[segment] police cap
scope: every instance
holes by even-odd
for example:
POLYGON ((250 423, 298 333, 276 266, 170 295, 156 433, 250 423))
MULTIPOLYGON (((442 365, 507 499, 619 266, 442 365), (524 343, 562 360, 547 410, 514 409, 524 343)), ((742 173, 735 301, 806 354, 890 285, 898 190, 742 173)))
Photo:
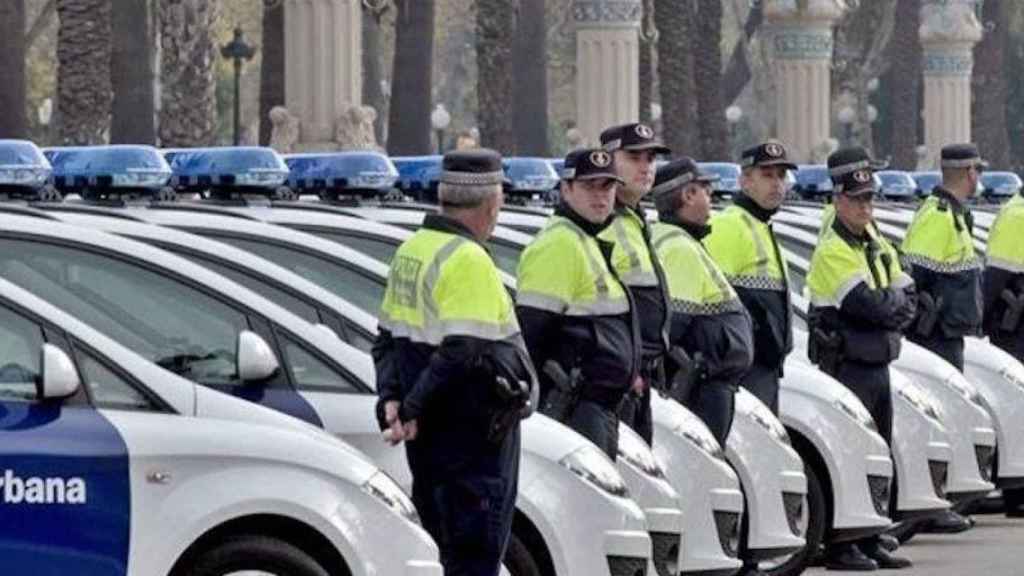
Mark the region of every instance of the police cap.
POLYGON ((602 148, 578 149, 571 152, 566 156, 561 176, 563 180, 570 181, 600 179, 610 179, 622 183, 623 181, 616 173, 613 156, 610 152, 602 148))
POLYGON ((496 151, 484 148, 479 149, 463 150, 448 152, 443 158, 440 182, 448 184, 466 186, 477 186, 500 185, 505 181, 501 155, 496 151))
POLYGON ((797 170, 797 165, 788 160, 786 148, 779 140, 770 140, 745 150, 741 153, 741 161, 740 163, 743 168, 779 166, 783 167, 789 170, 797 170))
POLYGON ((714 174, 701 170, 696 161, 690 157, 683 157, 662 166, 657 170, 655 180, 651 192, 654 197, 660 196, 674 191, 692 182, 710 183, 718 181, 719 177, 714 174))
POLYGON ((869 194, 873 195, 878 192, 874 178, 874 171, 883 169, 887 167, 887 163, 873 159, 863 147, 851 147, 838 150, 829 156, 827 162, 830 176, 833 183, 834 193, 847 195, 852 197, 869 194))
POLYGON ((670 149, 656 139, 654 130, 646 124, 640 123, 630 123, 615 126, 605 129, 600 136, 601 146, 608 151, 623 150, 635 151, 650 150, 660 154, 671 154, 670 149))
POLYGON ((981 158, 977 145, 972 143, 949 144, 941 149, 941 168, 945 169, 966 168, 974 167, 983 168, 988 168, 988 163, 981 158))

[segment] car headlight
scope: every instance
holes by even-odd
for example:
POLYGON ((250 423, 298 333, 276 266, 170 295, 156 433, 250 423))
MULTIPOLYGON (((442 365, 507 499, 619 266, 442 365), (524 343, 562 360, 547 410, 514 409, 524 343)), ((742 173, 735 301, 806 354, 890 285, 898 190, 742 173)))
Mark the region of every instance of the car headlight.
POLYGON ((394 512, 413 523, 420 524, 419 517, 413 503, 397 484, 383 472, 378 472, 367 481, 362 487, 363 491, 372 496, 394 512))
POLYGON ((707 429, 687 424, 681 424, 672 429, 675 434, 689 441, 705 453, 714 458, 725 461, 724 449, 707 429))
POLYGON ((628 491, 625 483, 615 466, 602 451, 592 444, 581 448, 561 460, 562 465, 580 478, 607 493, 619 497, 628 497, 628 491))
POLYGON ((985 409, 984 401, 979 392, 975 387, 960 374, 952 374, 945 381, 948 385, 959 393, 963 398, 981 408, 985 409))
POLYGON ((790 440, 783 425, 780 422, 763 403, 758 402, 752 406, 749 414, 751 419, 765 429, 767 433, 780 442, 789 445, 790 440))
POLYGON ((618 445, 618 456, 635 468, 656 479, 665 479, 666 475, 662 467, 653 453, 638 435, 627 429, 620 429, 620 433, 618 445))
POLYGON ((878 428, 871 415, 859 400, 840 397, 833 402, 837 409, 850 417, 858 423, 869 430, 877 432, 878 428))
POLYGON ((941 411, 932 398, 919 388, 910 384, 904 384, 897 388, 898 393, 913 406, 928 417, 939 423, 942 423, 941 411))

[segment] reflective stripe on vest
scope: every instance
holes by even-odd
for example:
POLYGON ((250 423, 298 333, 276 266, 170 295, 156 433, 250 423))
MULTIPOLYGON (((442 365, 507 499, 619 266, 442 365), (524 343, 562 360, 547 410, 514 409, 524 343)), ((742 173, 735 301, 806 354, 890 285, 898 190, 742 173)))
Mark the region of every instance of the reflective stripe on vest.
MULTIPOLYGON (((662 246, 669 241, 676 239, 696 245, 695 252, 701 261, 703 274, 712 281, 717 291, 712 301, 701 302, 680 298, 670 294, 671 281, 669 283, 671 310, 684 314, 710 316, 742 310, 743 306, 723 274, 707 253, 703 246, 684 229, 677 226, 661 225, 656 230, 652 245, 656 252, 661 250, 662 246)), ((666 275, 677 272, 666 270, 666 275)), ((699 281, 698 277, 693 281, 699 281)))
MULTIPOLYGON (((637 287, 656 287, 659 283, 651 259, 642 236, 642 231, 639 232, 641 236, 638 247, 626 226, 625 219, 635 217, 627 213, 620 213, 615 216, 609 228, 614 235, 615 250, 621 249, 625 254, 628 261, 628 268, 624 269, 620 264, 620 259, 613 256, 613 263, 622 282, 628 286, 637 287), (642 256, 641 251, 646 255, 646 260, 642 256)), ((600 236, 607 238, 609 232, 603 232, 600 236)))

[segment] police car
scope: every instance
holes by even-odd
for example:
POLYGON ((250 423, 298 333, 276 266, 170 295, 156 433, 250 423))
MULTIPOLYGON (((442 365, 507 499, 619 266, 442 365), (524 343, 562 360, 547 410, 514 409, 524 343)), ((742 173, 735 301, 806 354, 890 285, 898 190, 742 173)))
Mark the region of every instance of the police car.
POLYGON ((34 143, 24 140, 0 139, 0 193, 10 198, 35 198, 46 187, 52 172, 52 167, 42 152, 34 143))
MULTIPOLYGON (((304 576, 393 574, 442 576, 436 545, 416 522, 415 509, 396 484, 352 447, 298 421, 196 385, 154 365, 28 291, 0 279, 0 462, 0 544, 7 572, 17 574, 227 575, 242 572, 304 576)), ((252 373, 272 368, 242 336, 238 365, 252 373)))
MULTIPOLYGON (((161 296, 169 302, 136 302, 131 316, 146 323, 137 329, 154 338, 166 332, 173 348, 185 351, 160 357, 159 361, 200 381, 314 423, 344 437, 363 450, 408 488, 410 481, 403 450, 390 449, 382 442, 373 416, 372 369, 369 359, 331 336, 226 279, 161 250, 82 228, 70 229, 52 222, 47 229, 79 243, 137 262, 130 270, 118 265, 121 283, 159 281, 161 296), (259 325, 265 341, 277 342, 277 353, 289 382, 259 386, 231 385, 237 378, 226 360, 231 323, 247 321, 259 325), (163 270, 159 279, 143 270, 144 266, 163 270), (231 310, 248 309, 249 313, 238 317, 231 310)), ((559 574, 611 574, 622 565, 650 562, 651 542, 643 512, 628 498, 625 482, 612 464, 588 441, 540 415, 525 421, 517 520, 513 529, 522 563, 554 567, 559 574), (570 530, 581 518, 587 522, 570 530), (595 541, 593 533, 605 533, 595 541)), ((38 288, 97 324, 137 343, 139 336, 130 332, 107 309, 49 283, 38 288)), ((678 513, 667 506, 651 520, 660 521, 678 538, 678 513)), ((105 267, 87 259, 84 253, 80 258, 66 257, 67 266, 87 262, 91 270, 105 267)), ((40 279, 30 269, 19 277, 26 284, 40 279)), ((334 254, 345 254, 345 248, 329 242, 334 254)), ((110 292, 115 278, 106 277, 104 286, 110 292)), ((285 236, 291 231, 262 224, 285 236)), ((40 241, 31 244, 39 250, 47 243, 40 241)), ((164 210, 138 211, 164 215, 164 210)))
POLYGON ((63 195, 76 194, 84 198, 99 200, 104 199, 113 194, 118 195, 131 192, 150 193, 163 190, 171 179, 171 170, 158 151, 151 146, 133 145, 116 145, 112 146, 47 147, 43 151, 53 168, 51 179, 54 187, 63 195))
POLYGON ((380 153, 368 151, 352 152, 288 154, 283 157, 290 172, 285 183, 296 195, 313 194, 325 199, 337 198, 339 196, 360 196, 377 197, 392 191, 399 178, 398 170, 388 157, 380 153))
POLYGON ((166 149, 161 151, 173 174, 169 184, 179 193, 206 194, 229 191, 240 194, 274 192, 288 198, 292 192, 283 186, 290 172, 283 159, 275 150, 265 147, 214 147, 210 148, 166 149))

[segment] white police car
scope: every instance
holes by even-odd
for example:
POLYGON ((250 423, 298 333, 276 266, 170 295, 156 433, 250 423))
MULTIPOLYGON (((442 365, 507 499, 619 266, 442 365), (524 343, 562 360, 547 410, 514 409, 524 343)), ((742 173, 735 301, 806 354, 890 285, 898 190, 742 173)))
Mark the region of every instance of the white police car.
MULTIPOLYGON (((0 215, 0 244, 6 247, 0 261, 0 275, 28 287, 166 367, 199 382, 330 429, 362 449, 407 487, 409 479, 403 450, 387 448, 382 441, 373 415, 372 366, 367 356, 347 347, 342 341, 225 278, 164 251, 137 242, 87 229, 49 222, 43 230, 38 219, 0 215), (282 367, 269 378, 239 372, 233 351, 245 341, 264 350, 268 359, 279 361, 282 367), (252 334, 243 340, 237 335, 244 331, 252 334)), ((595 446, 558 424, 538 415, 526 421, 513 549, 536 565, 549 567, 561 574, 616 574, 625 567, 649 564, 652 547, 643 512, 629 499, 623 477, 595 446)), ((517 553, 510 551, 509 568, 517 553)), ((333 243, 336 254, 345 249, 333 243)), ((666 513, 666 522, 678 516, 666 513)), ((299 233, 277 228, 279 233, 299 233)))
POLYGON ((10 198, 33 198, 38 196, 47 185, 52 172, 52 167, 40 149, 32 141, 9 139, 0 139, 0 193, 10 198))
MULTIPOLYGON (((222 575, 250 572, 296 576, 399 574, 442 576, 436 545, 417 524, 414 509, 399 487, 361 454, 344 443, 298 421, 199 386, 155 366, 28 291, 0 279, 0 517, 0 549, 7 574, 152 575, 222 575)), ((259 356, 241 356, 238 364, 247 371, 264 367, 259 356)))
POLYGON ((82 197, 99 200, 108 198, 112 194, 119 194, 132 191, 145 192, 162 191, 165 195, 170 190, 164 190, 171 177, 171 169, 156 148, 142 145, 116 145, 112 146, 81 146, 44 148, 43 152, 53 167, 51 179, 53 185, 62 195, 76 194, 82 197))

